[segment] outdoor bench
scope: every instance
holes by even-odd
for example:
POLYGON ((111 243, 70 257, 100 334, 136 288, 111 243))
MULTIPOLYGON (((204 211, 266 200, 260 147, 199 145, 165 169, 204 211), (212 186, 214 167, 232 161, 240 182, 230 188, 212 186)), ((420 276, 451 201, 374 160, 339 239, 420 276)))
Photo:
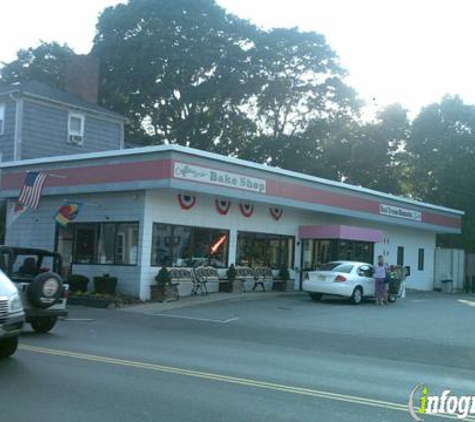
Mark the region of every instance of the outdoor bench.
POLYGON ((265 292, 267 287, 268 290, 272 290, 273 282, 273 276, 272 269, 268 267, 256 267, 254 270, 255 283, 254 284, 253 289, 254 291, 259 285, 265 292))
POLYGON ((208 294, 208 285, 212 283, 212 284, 216 286, 216 291, 219 286, 219 274, 216 268, 209 266, 201 266, 194 269, 195 279, 194 289, 192 294, 197 294, 199 293, 204 294, 208 294))

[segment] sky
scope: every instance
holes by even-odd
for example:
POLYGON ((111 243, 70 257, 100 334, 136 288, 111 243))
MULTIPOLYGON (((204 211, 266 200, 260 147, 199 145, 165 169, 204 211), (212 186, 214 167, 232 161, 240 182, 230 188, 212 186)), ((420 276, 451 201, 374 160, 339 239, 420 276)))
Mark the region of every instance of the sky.
MULTIPOLYGON (((458 94, 467 102, 475 105, 475 57, 473 44, 475 40, 475 1, 469 0, 217 0, 218 4, 240 17, 244 18, 265 29, 276 27, 294 27, 323 34, 329 44, 339 55, 342 65, 349 73, 347 81, 367 103, 369 108, 377 109, 398 101, 414 115, 423 106, 439 100, 446 94, 458 94)), ((115 0, 0 0, 0 14, 2 18, 0 26, 0 63, 13 60, 18 49, 37 45, 39 40, 66 43, 78 53, 87 53, 91 47, 98 15, 106 7, 120 2, 115 0)))

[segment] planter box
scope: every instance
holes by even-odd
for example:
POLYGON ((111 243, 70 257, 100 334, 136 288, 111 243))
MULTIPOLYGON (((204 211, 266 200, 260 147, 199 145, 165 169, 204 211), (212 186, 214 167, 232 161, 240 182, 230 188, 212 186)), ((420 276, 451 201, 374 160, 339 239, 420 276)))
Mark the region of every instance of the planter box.
POLYGON ((72 292, 77 292, 77 291, 85 293, 89 289, 87 288, 89 281, 89 280, 86 276, 80 275, 72 274, 69 279, 68 281, 69 287, 69 291, 72 292))
POLYGON ((161 285, 160 286, 154 285, 150 285, 151 293, 151 300, 158 302, 163 302, 171 300, 179 300, 179 291, 177 285, 171 285, 166 287, 161 285))
POLYGON ((117 283, 117 278, 115 277, 105 277, 102 276, 98 277, 94 277, 94 291, 97 293, 101 293, 106 294, 115 295, 116 291, 117 283))
POLYGON ((219 292, 223 292, 230 293, 233 291, 233 282, 228 280, 221 280, 219 283, 219 292))
POLYGON ((292 279, 285 281, 276 279, 275 281, 274 279, 273 290, 276 291, 288 292, 294 290, 294 280, 292 279))
POLYGON ((240 280, 234 280, 232 283, 232 292, 241 292, 242 290, 242 284, 240 280))
POLYGON ((112 304, 117 303, 113 300, 90 297, 70 296, 67 301, 68 305, 75 305, 91 307, 96 308, 108 308, 112 304))

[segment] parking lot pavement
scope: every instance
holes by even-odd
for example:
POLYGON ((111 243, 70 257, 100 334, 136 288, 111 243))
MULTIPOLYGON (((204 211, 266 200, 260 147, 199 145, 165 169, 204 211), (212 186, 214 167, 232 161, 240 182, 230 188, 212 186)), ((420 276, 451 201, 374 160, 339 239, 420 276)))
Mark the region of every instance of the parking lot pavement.
POLYGON ((107 310, 71 306, 70 318, 60 323, 49 335, 39 335, 28 330, 23 336, 20 350, 14 358, 0 363, 0 404, 4 420, 20 420, 79 421, 222 421, 275 420, 388 421, 411 420, 406 411, 409 391, 416 383, 426 382, 434 392, 449 387, 457 394, 475 394, 475 367, 474 340, 467 329, 475 324, 475 308, 460 300, 475 301, 472 296, 409 293, 408 298, 386 307, 377 307, 371 300, 355 307, 344 300, 331 298, 314 303, 306 294, 297 292, 273 294, 244 294, 218 301, 184 300, 179 307, 140 312, 127 309, 107 310), (15 405, 21 390, 22 406, 15 405))
POLYGON ((321 302, 312 302, 308 295, 302 292, 280 293, 248 293, 220 294, 197 297, 185 298, 175 302, 145 304, 121 309, 121 311, 141 313, 163 317, 203 320, 219 323, 249 324, 254 327, 276 327, 284 329, 302 329, 326 331, 336 333, 349 333, 363 337, 377 335, 384 338, 415 338, 422 340, 438 339, 446 344, 459 344, 475 347, 475 336, 466 336, 466 325, 459 322, 475 317, 475 295, 461 294, 446 295, 435 292, 422 292, 409 290, 406 298, 384 307, 375 306, 374 301, 370 299, 358 306, 350 305, 346 299, 325 296, 321 302))
POLYGON ((214 293, 206 295, 200 295, 184 297, 177 300, 173 300, 165 302, 149 302, 142 304, 135 304, 121 308, 123 311, 140 313, 153 315, 177 309, 199 306, 220 302, 226 302, 246 299, 247 300, 257 300, 265 298, 269 299, 282 294, 283 293, 271 292, 252 291, 250 292, 224 293, 214 293))

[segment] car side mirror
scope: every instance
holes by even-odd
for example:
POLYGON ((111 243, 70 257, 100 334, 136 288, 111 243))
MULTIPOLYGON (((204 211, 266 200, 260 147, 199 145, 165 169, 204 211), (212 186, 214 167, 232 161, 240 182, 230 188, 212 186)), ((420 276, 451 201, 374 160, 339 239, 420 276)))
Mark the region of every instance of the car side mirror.
POLYGON ((406 277, 409 277, 411 274, 410 266, 405 266, 404 268, 404 272, 406 277))

